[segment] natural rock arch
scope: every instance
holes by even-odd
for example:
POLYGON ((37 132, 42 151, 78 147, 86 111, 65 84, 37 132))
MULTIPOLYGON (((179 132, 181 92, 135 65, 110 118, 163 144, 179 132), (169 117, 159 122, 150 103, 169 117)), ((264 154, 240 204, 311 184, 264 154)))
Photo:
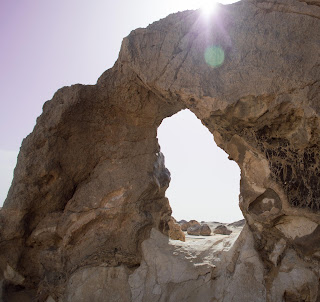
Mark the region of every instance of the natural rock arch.
MULTIPOLYGON (((230 265, 218 268, 218 273, 210 274, 212 281, 201 279, 208 271, 197 275, 192 282, 205 282, 206 288, 196 296, 190 296, 188 301, 198 298, 222 301, 275 301, 283 300, 314 301, 318 300, 319 260, 319 203, 319 148, 320 8, 318 2, 284 1, 267 2, 254 0, 248 0, 220 8, 220 12, 208 24, 203 20, 199 11, 189 11, 171 15, 145 29, 137 29, 124 39, 118 60, 112 69, 105 72, 94 86, 76 85, 60 89, 51 100, 45 104, 34 131, 23 141, 12 185, 0 215, 0 265, 4 299, 8 299, 9 292, 24 288, 44 302, 49 296, 57 301, 75 301, 79 284, 84 282, 86 276, 104 275, 104 283, 98 288, 106 298, 117 300, 149 301, 156 298, 162 301, 178 301, 165 290, 165 283, 151 289, 147 287, 138 296, 134 291, 132 277, 143 259, 143 247, 156 236, 152 228, 166 233, 171 211, 164 192, 170 182, 156 138, 156 130, 162 120, 184 108, 190 109, 214 135, 217 142, 238 164, 242 170, 240 205, 247 222, 246 233, 238 241, 233 250, 225 256, 230 265), (216 69, 211 67, 204 61, 204 53, 209 46, 219 46, 224 52, 224 63, 216 69)), ((179 285, 170 279, 168 283, 179 285)))

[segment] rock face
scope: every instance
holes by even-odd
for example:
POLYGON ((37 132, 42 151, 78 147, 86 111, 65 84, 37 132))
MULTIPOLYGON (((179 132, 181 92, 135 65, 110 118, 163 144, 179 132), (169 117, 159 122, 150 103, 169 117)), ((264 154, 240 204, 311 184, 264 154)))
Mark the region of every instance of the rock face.
POLYGON ((100 77, 96 85, 77 85, 62 88, 45 104, 33 132, 23 141, 11 188, 0 214, 0 276, 2 300, 10 302, 12 295, 43 301, 81 301, 81 296, 112 301, 209 301, 314 301, 319 300, 320 210, 320 129, 319 125, 320 103, 320 8, 319 1, 289 0, 246 0, 227 6, 219 6, 217 12, 209 19, 202 16, 200 11, 188 11, 172 15, 143 29, 137 29, 124 39, 117 63, 100 77), (245 233, 239 237, 230 250, 217 253, 216 275, 212 277, 211 267, 186 264, 188 257, 182 257, 179 261, 187 274, 176 278, 173 253, 168 263, 164 254, 171 246, 163 241, 149 256, 146 247, 153 239, 151 229, 168 235, 171 210, 165 193, 171 179, 157 141, 157 128, 162 120, 186 108, 190 109, 213 134, 216 142, 241 167, 240 207, 246 220, 245 233))

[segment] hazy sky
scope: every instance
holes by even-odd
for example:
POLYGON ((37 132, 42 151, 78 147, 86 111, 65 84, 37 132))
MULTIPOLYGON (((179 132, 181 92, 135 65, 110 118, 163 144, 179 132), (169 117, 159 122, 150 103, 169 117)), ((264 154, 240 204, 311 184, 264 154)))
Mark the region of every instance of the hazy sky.
MULTIPOLYGON (((79 83, 86 84, 94 84, 99 76, 107 69, 112 67, 118 55, 123 37, 127 36, 134 28, 143 27, 174 12, 189 9, 196 9, 206 1, 170 0, 155 1, 137 0, 133 1, 85 0, 0 0, 0 35, 1 39, 0 60, 0 207, 5 198, 12 179, 12 173, 21 142, 33 129, 36 119, 41 114, 43 102, 52 98, 55 91, 63 86, 79 83)), ((238 207, 239 182, 240 174, 238 167, 228 160, 224 152, 214 147, 212 135, 208 131, 192 114, 185 111, 163 122, 160 131, 161 146, 166 158, 167 165, 172 174, 172 182, 168 195, 176 218, 231 221, 242 218, 238 207)))

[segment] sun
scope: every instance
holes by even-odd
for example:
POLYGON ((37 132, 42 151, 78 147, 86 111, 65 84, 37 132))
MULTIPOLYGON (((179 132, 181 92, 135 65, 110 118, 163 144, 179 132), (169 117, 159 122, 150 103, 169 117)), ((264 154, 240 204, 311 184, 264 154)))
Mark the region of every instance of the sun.
POLYGON ((209 16, 213 14, 216 11, 217 7, 217 1, 215 0, 203 0, 201 1, 200 2, 200 8, 202 12, 205 16, 209 16))

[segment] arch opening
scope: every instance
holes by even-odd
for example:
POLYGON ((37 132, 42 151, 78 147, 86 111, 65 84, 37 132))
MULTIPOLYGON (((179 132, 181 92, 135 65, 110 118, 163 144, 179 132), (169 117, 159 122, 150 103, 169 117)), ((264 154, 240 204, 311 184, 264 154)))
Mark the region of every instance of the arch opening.
POLYGON ((238 205, 240 190, 240 169, 237 163, 228 159, 228 154, 216 145, 212 134, 190 110, 183 110, 169 118, 164 119, 158 129, 158 139, 161 150, 165 157, 165 163, 171 174, 171 181, 169 187, 166 192, 166 196, 169 200, 173 212, 172 215, 176 220, 188 220, 228 222, 229 223, 243 219, 242 213, 238 205))

